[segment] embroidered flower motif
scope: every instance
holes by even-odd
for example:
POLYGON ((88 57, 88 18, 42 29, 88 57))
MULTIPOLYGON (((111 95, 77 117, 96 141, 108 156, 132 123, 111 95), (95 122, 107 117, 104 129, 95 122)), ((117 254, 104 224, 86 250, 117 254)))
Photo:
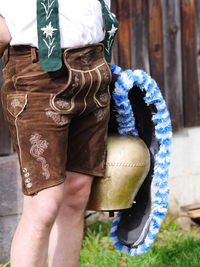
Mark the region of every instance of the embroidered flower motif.
POLYGON ((104 103, 107 103, 109 99, 109 97, 107 93, 104 93, 99 96, 99 100, 104 103))
POLYGON ((71 86, 73 88, 71 89, 77 88, 79 86, 79 82, 80 80, 77 74, 76 73, 74 80, 74 84, 73 82, 71 86))
POLYGON ((117 30, 118 30, 114 25, 113 23, 112 26, 112 27, 110 31, 108 31, 109 35, 109 39, 112 37, 114 37, 117 30))
POLYGON ((30 136, 32 137, 29 140, 32 145, 31 149, 30 150, 30 154, 38 160, 36 161, 40 161, 42 164, 43 173, 41 174, 43 175, 47 178, 45 179, 49 179, 50 175, 49 170, 49 166, 46 162, 46 160, 45 158, 41 156, 48 147, 48 142, 45 140, 41 140, 41 135, 40 135, 37 133, 34 134, 30 136))
MULTIPOLYGON (((41 4, 44 8, 46 15, 46 19, 47 21, 50 17, 53 10, 53 8, 52 7, 55 1, 56 0, 48 0, 47 3, 47 5, 44 4, 46 3, 41 3, 41 4)), ((46 0, 43 0, 43 2, 46 2, 46 0)))
MULTIPOLYGON (((52 18, 52 20, 46 26, 41 28, 41 30, 45 36, 45 37, 43 40, 48 50, 48 58, 51 56, 53 51, 56 46, 55 43, 56 43, 55 36, 53 39, 53 33, 59 29, 53 27, 52 24, 53 23, 55 23, 52 18)), ((46 16, 46 23, 50 18, 53 11, 55 0, 42 0, 41 3, 42 7, 43 6, 46 16)))
POLYGON ((104 80, 105 80, 106 83, 109 83, 110 79, 110 76, 108 71, 107 68, 104 68, 102 71, 102 75, 104 80))
POLYGON ((108 114, 109 108, 110 107, 105 107, 107 108, 98 109, 98 110, 94 112, 94 116, 96 117, 97 122, 98 122, 104 119, 104 117, 108 114))
POLYGON ((40 29, 43 31, 43 34, 46 34, 46 38, 51 37, 51 39, 54 32, 55 31, 57 31, 57 29, 53 27, 52 26, 50 21, 48 25, 45 25, 47 26, 40 29))
POLYGON ((48 59, 50 57, 52 53, 54 48, 55 48, 55 45, 53 45, 55 40, 55 38, 51 39, 50 36, 48 42, 44 39, 43 40, 46 45, 48 49, 48 59))
POLYGON ((67 102, 63 100, 59 99, 60 100, 56 100, 56 104, 60 107, 58 108, 67 109, 70 107, 70 104, 67 102))
POLYGON ((22 107, 22 103, 20 102, 18 98, 14 98, 11 102, 11 106, 14 108, 18 107, 22 107))
POLYGON ((54 111, 53 111, 46 109, 46 116, 51 118, 57 125, 61 125, 61 126, 66 124, 70 121, 69 120, 66 116, 59 114, 54 111))

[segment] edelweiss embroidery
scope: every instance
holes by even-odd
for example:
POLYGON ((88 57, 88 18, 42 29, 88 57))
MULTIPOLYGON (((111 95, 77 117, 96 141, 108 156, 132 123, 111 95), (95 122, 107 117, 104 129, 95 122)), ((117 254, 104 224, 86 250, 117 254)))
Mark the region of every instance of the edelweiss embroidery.
POLYGON ((116 35, 115 34, 118 30, 119 29, 115 27, 113 23, 112 26, 112 27, 110 31, 108 31, 109 36, 107 40, 107 47, 105 47, 105 50, 109 53, 114 41, 114 38, 112 38, 116 35))
POLYGON ((69 103, 65 101, 60 99, 61 100, 56 100, 56 104, 61 108, 63 109, 67 109, 71 106, 70 105, 69 103))
POLYGON ((115 16, 109 9, 107 5, 104 0, 99 0, 101 3, 104 16, 105 26, 105 30, 106 30, 105 34, 104 43, 104 47, 105 57, 108 62, 110 62, 111 58, 111 50, 114 40, 114 38, 117 32, 118 28, 118 22, 115 16))
MULTIPOLYGON (((53 27, 51 24, 52 23, 50 20, 49 24, 44 27, 41 28, 41 31, 42 29, 44 35, 46 35, 44 39, 43 40, 45 44, 48 49, 48 58, 50 57, 55 47, 55 38, 53 38, 53 34, 55 30, 56 32, 58 29, 53 27)), ((46 17, 46 22, 49 18, 50 19, 52 13, 55 0, 51 1, 52 0, 45 1, 47 0, 42 0, 41 4, 43 7, 45 11, 46 17)))
POLYGON ((97 121, 98 122, 104 119, 104 118, 107 114, 109 109, 107 106, 106 108, 100 109, 98 109, 98 110, 94 112, 94 116, 96 117, 97 121))
POLYGON ((104 93, 99 96, 99 100, 104 103, 107 103, 109 99, 109 97, 107 93, 104 93))
POLYGON ((104 77, 105 82, 109 83, 110 79, 110 76, 108 71, 107 68, 103 68, 102 73, 103 79, 104 77))
POLYGON ((46 38, 48 38, 50 36, 52 39, 52 36, 55 30, 56 32, 57 29, 52 27, 51 22, 45 27, 40 29, 43 31, 43 34, 46 34, 46 38))
POLYGON ((117 32, 118 28, 115 27, 113 23, 112 26, 112 27, 110 31, 108 31, 109 37, 107 41, 107 46, 106 50, 109 52, 111 48, 114 41, 114 38, 111 37, 114 37, 116 32, 117 32))
POLYGON ((63 115, 59 114, 54 111, 48 110, 47 108, 46 112, 46 116, 51 118, 55 123, 62 126, 63 125, 67 124, 69 121, 67 117, 63 115))
POLYGON ((40 161, 42 164, 43 173, 41 174, 43 175, 48 179, 50 178, 49 167, 50 166, 46 163, 46 159, 45 158, 41 156, 48 147, 48 142, 45 140, 41 140, 41 135, 40 135, 37 133, 34 134, 30 136, 32 137, 29 140, 32 145, 31 149, 30 150, 30 154, 38 160, 36 161, 40 161))
POLYGON ((22 107, 23 106, 22 102, 21 104, 18 98, 16 98, 11 101, 11 106, 14 108, 18 107, 22 107))
POLYGON ((54 48, 55 48, 55 43, 54 45, 55 38, 52 38, 52 36, 55 30, 56 31, 57 29, 52 27, 51 25, 51 21, 47 26, 46 24, 46 27, 40 29, 43 31, 43 34, 46 34, 46 39, 43 39, 44 42, 48 49, 48 58, 50 57, 52 53, 54 48))

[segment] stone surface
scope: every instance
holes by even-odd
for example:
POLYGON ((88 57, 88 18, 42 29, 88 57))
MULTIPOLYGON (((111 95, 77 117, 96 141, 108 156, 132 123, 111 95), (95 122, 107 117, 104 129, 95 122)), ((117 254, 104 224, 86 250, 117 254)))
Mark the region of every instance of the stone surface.
POLYGON ((9 261, 10 255, 10 248, 12 239, 18 222, 20 217, 20 215, 12 215, 10 216, 0 217, 0 257, 0 263, 5 263, 9 261))
POLYGON ((16 154, 14 154, 10 156, 0 157, 0 216, 12 215, 13 214, 19 213, 21 212, 22 202, 23 196, 21 190, 21 177, 20 175, 18 159, 16 154))
POLYGON ((0 262, 6 262, 9 260, 10 248, 11 243, 17 224, 18 220, 19 220, 22 208, 22 202, 23 196, 21 190, 21 179, 20 175, 18 159, 16 153, 10 156, 0 157, 0 262))

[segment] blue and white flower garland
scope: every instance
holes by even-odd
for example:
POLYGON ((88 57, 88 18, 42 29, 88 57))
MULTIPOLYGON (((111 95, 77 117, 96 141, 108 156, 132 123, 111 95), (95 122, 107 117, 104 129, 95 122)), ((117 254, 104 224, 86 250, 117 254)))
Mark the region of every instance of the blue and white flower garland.
POLYGON ((160 228, 162 222, 165 217, 168 207, 169 190, 168 183, 168 174, 170 162, 170 150, 172 135, 172 130, 170 116, 166 106, 166 104, 156 83, 148 74, 141 70, 126 70, 124 71, 119 67, 113 64, 112 63, 111 68, 112 73, 119 75, 117 82, 115 84, 115 89, 113 93, 113 98, 115 102, 117 113, 117 120, 119 124, 118 132, 122 135, 132 135, 137 136, 138 132, 135 126, 135 121, 133 111, 128 96, 129 91, 135 86, 139 87, 142 90, 147 91, 144 100, 147 105, 154 104, 157 110, 157 112, 151 116, 155 127, 155 136, 159 144, 159 150, 155 156, 155 161, 152 184, 154 190, 154 194, 152 198, 151 212, 148 220, 144 228, 149 227, 149 229, 141 244, 137 246, 133 247, 126 246, 119 241, 117 237, 117 229, 121 216, 121 212, 118 213, 117 217, 113 220, 110 236, 113 245, 120 251, 128 254, 132 256, 139 256, 149 250, 153 243, 160 228))

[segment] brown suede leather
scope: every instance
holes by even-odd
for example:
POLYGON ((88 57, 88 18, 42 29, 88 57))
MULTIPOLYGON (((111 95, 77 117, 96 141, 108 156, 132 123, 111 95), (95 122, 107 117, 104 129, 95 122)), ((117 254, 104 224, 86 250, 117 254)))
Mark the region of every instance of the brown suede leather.
POLYGON ((6 49, 6 47, 9 45, 6 43, 0 42, 0 60, 2 58, 3 54, 6 49))
POLYGON ((62 183, 65 179, 65 171, 68 170, 82 173, 94 176, 103 176, 105 171, 105 163, 107 132, 109 116, 110 112, 109 107, 110 102, 109 85, 111 81, 111 74, 110 69, 104 58, 103 44, 97 44, 81 48, 65 49, 63 52, 63 65, 60 71, 52 72, 46 72, 41 69, 38 59, 38 51, 34 48, 27 46, 14 46, 7 49, 4 54, 4 69, 3 71, 4 79, 1 91, 4 116, 8 124, 15 149, 18 154, 22 179, 22 190, 25 195, 31 195, 36 193, 43 189, 62 183))

